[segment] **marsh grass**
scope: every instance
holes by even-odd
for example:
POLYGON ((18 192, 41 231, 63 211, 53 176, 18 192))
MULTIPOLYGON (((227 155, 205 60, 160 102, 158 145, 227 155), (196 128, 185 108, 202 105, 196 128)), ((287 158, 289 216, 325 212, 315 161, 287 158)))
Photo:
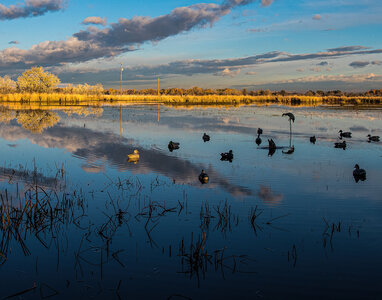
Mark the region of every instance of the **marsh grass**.
POLYGON ((177 105, 225 105, 263 103, 276 103, 294 105, 299 105, 303 104, 308 105, 336 104, 349 105, 381 104, 382 97, 372 96, 317 96, 293 95, 258 95, 254 96, 248 95, 205 95, 201 96, 197 95, 126 95, 86 94, 50 93, 13 93, 9 94, 0 94, 0 102, 32 103, 36 103, 48 105, 61 105, 99 104, 103 104, 112 102, 153 104, 157 103, 177 105))
MULTIPOLYGON (((73 273, 76 279, 72 284, 78 286, 86 286, 88 293, 102 295, 112 292, 120 299, 119 293, 123 294, 125 289, 121 290, 122 279, 118 277, 119 271, 115 272, 116 267, 129 270, 129 262, 128 254, 134 244, 136 245, 136 260, 137 266, 144 268, 146 263, 137 262, 143 260, 150 262, 150 253, 143 251, 138 254, 138 240, 150 246, 154 254, 160 249, 168 249, 169 258, 177 263, 176 272, 187 278, 196 280, 199 287, 201 280, 210 280, 212 272, 222 275, 223 280, 228 279, 234 274, 257 274, 254 270, 261 256, 255 260, 245 254, 235 253, 244 249, 236 249, 231 243, 229 233, 237 234, 238 230, 246 232, 245 227, 239 227, 239 218, 248 215, 248 222, 240 222, 246 226, 250 225, 257 236, 257 229, 260 236, 263 230, 258 224, 264 224, 264 233, 258 242, 271 235, 271 230, 282 230, 270 225, 290 215, 286 214, 264 219, 266 208, 248 207, 237 214, 233 211, 237 206, 229 200, 214 202, 209 199, 200 201, 200 224, 195 220, 195 235, 191 227, 184 227, 199 206, 191 206, 188 214, 188 201, 195 202, 194 198, 189 198, 185 190, 176 202, 166 198, 158 198, 154 191, 172 186, 167 180, 161 180, 158 176, 145 184, 136 176, 116 178, 105 175, 107 181, 101 190, 95 192, 104 195, 98 205, 99 213, 93 217, 90 213, 86 193, 75 186, 70 188, 62 181, 71 174, 66 174, 66 164, 56 166, 54 172, 56 177, 47 177, 35 167, 30 171, 26 167, 15 169, 8 167, 0 168, 0 178, 6 179, 9 186, 22 182, 26 187, 22 193, 17 192, 15 197, 6 189, 0 192, 0 265, 12 264, 11 254, 21 249, 24 256, 40 255, 36 257, 36 274, 38 275, 38 258, 44 259, 36 250, 34 244, 53 253, 57 252, 56 270, 59 270, 60 256, 64 258, 73 253, 70 259, 73 264, 73 273), (170 219, 175 220, 177 227, 169 231, 165 224, 170 219), (176 240, 165 239, 176 231, 182 229, 185 235, 176 235, 176 240), (110 290, 110 270, 116 274, 110 290), (217 238, 214 232, 222 233, 223 239, 216 243, 217 238), (100 278, 96 279, 93 274, 99 274, 100 278), (92 273, 91 280, 85 276, 92 273), (190 233, 192 238, 184 240, 190 233)), ((39 289, 42 298, 48 298, 63 292, 62 286, 56 281, 57 289, 37 280, 33 285, 19 287, 18 292, 10 294, 7 298, 15 298, 39 289)), ((325 249, 326 240, 332 245, 333 237, 348 228, 341 222, 330 222, 323 218, 325 225, 323 236, 325 249)), ((292 241, 282 256, 286 254, 290 266, 296 267, 298 258, 303 263, 306 253, 292 241)), ((356 229, 350 224, 348 229, 349 235, 356 229)), ((156 266, 162 262, 157 260, 152 263, 156 266)), ((269 248, 276 258, 278 254, 269 248)))

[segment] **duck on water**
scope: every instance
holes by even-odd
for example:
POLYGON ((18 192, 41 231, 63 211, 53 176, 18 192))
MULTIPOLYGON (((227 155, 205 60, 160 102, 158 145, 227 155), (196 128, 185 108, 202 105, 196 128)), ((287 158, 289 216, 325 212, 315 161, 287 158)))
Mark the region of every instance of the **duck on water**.
POLYGON ((257 137, 255 141, 258 146, 262 143, 262 141, 261 137, 260 137, 263 132, 264 131, 260 128, 258 128, 257 133, 257 137))
POLYGON ((205 133, 204 134, 202 138, 204 142, 210 141, 210 136, 205 133))
POLYGON ((350 138, 352 137, 352 133, 350 132, 344 132, 341 130, 339 130, 340 138, 346 137, 344 138, 350 138))
POLYGON ((229 150, 229 152, 223 153, 221 153, 221 160, 224 161, 228 161, 232 162, 233 158, 233 154, 232 150, 229 150))
POLYGON ((135 149, 132 154, 128 154, 128 159, 129 163, 130 161, 134 162, 139 160, 140 156, 139 155, 139 151, 136 149, 135 149))
POLYGON ((361 181, 359 180, 364 181, 366 180, 366 172, 365 170, 360 168, 358 164, 357 163, 354 167, 353 174, 353 176, 356 182, 361 181))
POLYGON ((209 176, 204 172, 206 171, 202 170, 199 176, 199 181, 203 184, 204 184, 208 183, 209 179, 209 176))
POLYGON ((371 136, 370 134, 367 136, 369 140, 367 141, 370 142, 378 142, 380 141, 380 137, 378 136, 371 136))
POLYGON ((168 148, 171 153, 174 149, 175 150, 179 149, 179 146, 180 144, 176 142, 170 141, 168 145, 168 148))

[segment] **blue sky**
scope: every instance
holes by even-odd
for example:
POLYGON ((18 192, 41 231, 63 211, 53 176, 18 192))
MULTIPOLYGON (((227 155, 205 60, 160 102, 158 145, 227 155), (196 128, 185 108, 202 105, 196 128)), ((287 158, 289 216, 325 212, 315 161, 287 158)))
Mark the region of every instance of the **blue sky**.
POLYGON ((189 87, 196 86, 217 88, 228 87, 255 89, 261 88, 295 90, 323 89, 364 90, 382 87, 382 17, 382 0, 302 0, 298 1, 286 0, 212 0, 207 2, 179 0, 145 1, 121 0, 21 0, 17 1, 0 1, 0 75, 8 74, 15 79, 24 69, 37 65, 41 65, 58 75, 63 83, 101 83, 106 87, 119 87, 119 63, 124 65, 124 88, 140 88, 155 87, 155 77, 161 77, 162 87, 189 87))

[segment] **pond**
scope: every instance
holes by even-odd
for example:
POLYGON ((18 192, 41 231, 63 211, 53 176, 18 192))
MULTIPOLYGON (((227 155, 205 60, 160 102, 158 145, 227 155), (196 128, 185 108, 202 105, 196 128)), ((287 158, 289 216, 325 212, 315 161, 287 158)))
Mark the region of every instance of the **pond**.
POLYGON ((0 108, 1 193, 0 296, 27 299, 67 299, 71 297, 89 299, 237 299, 323 299, 380 299, 382 295, 380 271, 382 266, 382 184, 382 142, 368 142, 367 134, 382 135, 382 110, 377 108, 256 106, 224 107, 176 107, 157 105, 42 107, 3 104, 0 108), (355 181, 353 174, 355 163, 367 171, 366 180, 355 181), (272 154, 266 149, 269 139, 273 139, 279 148, 272 154), (222 161, 220 153, 233 151, 233 161, 222 161), (203 169, 209 176, 209 182, 203 185, 198 178, 203 169), (262 143, 258 146, 255 141, 258 127, 263 128, 262 143), (352 138, 339 139, 339 129, 352 132, 352 138), (131 162, 126 155, 139 150, 139 160, 131 162), (344 141, 348 144, 345 150, 335 148, 334 143, 344 141), (169 152, 169 141, 179 142, 179 148, 169 152), (296 120, 290 124, 286 112, 292 112, 296 120), (210 135, 210 141, 203 142, 203 133, 210 135), (312 136, 316 137, 316 143, 309 142, 312 136))

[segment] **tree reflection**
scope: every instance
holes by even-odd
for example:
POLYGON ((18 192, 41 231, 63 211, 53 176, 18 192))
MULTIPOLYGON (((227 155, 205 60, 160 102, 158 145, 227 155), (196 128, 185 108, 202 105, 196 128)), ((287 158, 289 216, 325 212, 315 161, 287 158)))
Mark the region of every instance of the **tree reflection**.
POLYGON ((0 107, 0 123, 9 124, 11 120, 15 119, 16 117, 16 112, 2 107, 0 107))
POLYGON ((65 114, 66 114, 69 116, 75 115, 87 117, 87 116, 94 115, 98 117, 101 117, 103 113, 103 108, 101 107, 69 107, 71 108, 66 108, 63 110, 65 114))
POLYGON ((53 126, 59 122, 60 118, 55 112, 39 110, 31 110, 29 111, 22 111, 17 114, 17 122, 25 129, 33 133, 42 133, 46 129, 53 126))
POLYGON ((63 111, 67 116, 77 115, 86 117, 92 115, 99 117, 101 117, 103 113, 103 107, 74 107, 66 106, 62 107, 58 106, 51 106, 42 108, 38 105, 29 105, 17 103, 9 103, 5 106, 0 106, 0 123, 9 124, 11 120, 16 119, 19 124, 25 129, 33 133, 42 133, 46 129, 53 126, 59 122, 60 118, 55 111, 58 110, 63 111))

